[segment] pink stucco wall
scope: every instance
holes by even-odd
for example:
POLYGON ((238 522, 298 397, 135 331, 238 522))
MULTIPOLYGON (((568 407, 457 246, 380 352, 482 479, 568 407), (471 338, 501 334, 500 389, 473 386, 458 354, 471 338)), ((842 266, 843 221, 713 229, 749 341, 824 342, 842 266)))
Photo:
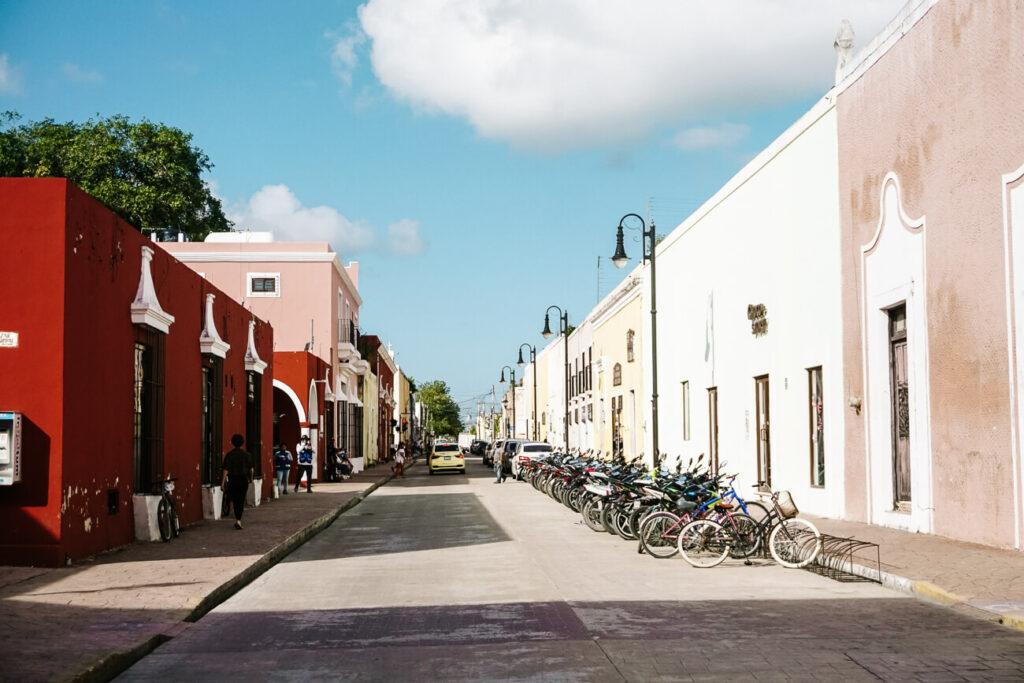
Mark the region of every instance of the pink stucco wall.
POLYGON ((171 254, 180 255, 237 252, 238 261, 187 262, 192 269, 205 274, 206 278, 237 300, 245 299, 245 305, 261 318, 270 322, 274 326, 276 351, 301 351, 312 337, 311 352, 333 364, 337 356, 338 336, 337 320, 343 315, 343 307, 338 297, 339 289, 349 305, 350 316, 358 320, 358 263, 352 263, 343 268, 353 287, 349 287, 331 261, 308 262, 245 260, 245 253, 333 254, 327 243, 187 243, 161 243, 171 254), (280 273, 280 297, 246 297, 247 277, 248 273, 280 273))
MULTIPOLYGON (((837 103, 839 139, 839 189, 842 231, 844 359, 848 395, 864 397, 860 253, 878 228, 881 184, 887 173, 894 171, 902 188, 903 207, 910 217, 926 217, 927 318, 929 363, 934 530, 937 534, 1001 546, 1014 544, 1014 508, 1002 194, 1002 175, 1024 165, 1024 88, 1024 5, 1018 0, 944 0, 934 7, 866 73, 839 95, 837 103)), ((868 516, 865 487, 865 415, 851 414, 846 421, 846 496, 848 517, 865 520, 868 516)))

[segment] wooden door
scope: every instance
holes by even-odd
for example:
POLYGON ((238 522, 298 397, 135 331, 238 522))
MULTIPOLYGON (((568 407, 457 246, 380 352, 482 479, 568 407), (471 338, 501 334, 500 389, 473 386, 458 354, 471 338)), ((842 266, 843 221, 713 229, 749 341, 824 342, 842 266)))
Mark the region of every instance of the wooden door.
POLYGON ((755 377, 756 415, 756 436, 758 467, 758 480, 766 483, 769 488, 772 484, 771 475, 770 435, 769 376, 755 377))
POLYGON ((904 304, 889 311, 890 325, 890 372, 893 480, 894 510, 910 511, 912 498, 911 481, 909 406, 909 381, 907 349, 906 308, 904 304))

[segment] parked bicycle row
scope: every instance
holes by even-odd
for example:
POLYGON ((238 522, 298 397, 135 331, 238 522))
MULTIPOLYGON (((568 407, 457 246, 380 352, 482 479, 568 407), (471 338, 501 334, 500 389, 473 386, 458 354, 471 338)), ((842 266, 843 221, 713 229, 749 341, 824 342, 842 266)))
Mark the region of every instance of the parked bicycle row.
POLYGON ((822 548, 821 534, 811 522, 797 517, 799 511, 788 491, 771 491, 762 484, 757 486, 752 500, 745 499, 735 487, 737 476, 713 472, 703 463, 703 456, 672 472, 664 468, 656 472, 620 459, 607 462, 587 454, 554 453, 549 456, 518 461, 513 475, 581 515, 584 525, 596 532, 609 533, 637 543, 637 551, 662 560, 679 554, 694 567, 714 567, 728 558, 746 559, 765 549, 779 565, 791 568, 805 567, 816 560, 822 548))

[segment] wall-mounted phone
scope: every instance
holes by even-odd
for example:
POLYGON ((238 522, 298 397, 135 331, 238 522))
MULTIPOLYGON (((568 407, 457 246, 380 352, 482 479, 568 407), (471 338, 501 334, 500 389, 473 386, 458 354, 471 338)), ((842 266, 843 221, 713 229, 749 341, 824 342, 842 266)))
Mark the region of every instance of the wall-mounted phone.
POLYGON ((21 461, 22 451, 22 415, 17 412, 8 412, 0 411, 0 486, 11 485, 21 480, 22 465, 21 461))

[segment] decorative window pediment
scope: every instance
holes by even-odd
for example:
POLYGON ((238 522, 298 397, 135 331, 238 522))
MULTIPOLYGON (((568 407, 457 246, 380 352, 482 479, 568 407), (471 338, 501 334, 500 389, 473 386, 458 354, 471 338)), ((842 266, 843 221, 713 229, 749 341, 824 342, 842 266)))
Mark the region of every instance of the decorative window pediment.
POLYGON ((133 324, 140 325, 146 325, 155 330, 166 334, 176 318, 162 309, 157 298, 151 272, 151 263, 154 252, 151 247, 143 246, 140 279, 135 298, 130 307, 130 313, 133 324))
POLYGON ((244 360, 246 371, 250 371, 262 374, 268 364, 260 359, 256 350, 254 335, 255 321, 250 320, 249 325, 247 349, 244 360))
POLYGON ((201 353, 212 355, 222 358, 226 358, 227 351, 230 349, 230 345, 221 338, 217 329, 213 311, 213 305, 215 298, 215 294, 209 292, 206 296, 206 302, 204 328, 201 333, 199 340, 201 353))

